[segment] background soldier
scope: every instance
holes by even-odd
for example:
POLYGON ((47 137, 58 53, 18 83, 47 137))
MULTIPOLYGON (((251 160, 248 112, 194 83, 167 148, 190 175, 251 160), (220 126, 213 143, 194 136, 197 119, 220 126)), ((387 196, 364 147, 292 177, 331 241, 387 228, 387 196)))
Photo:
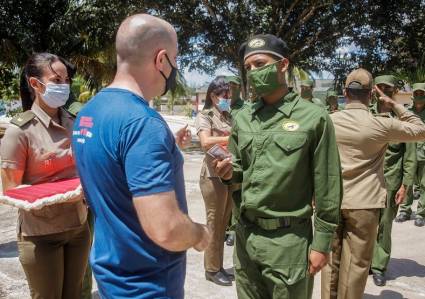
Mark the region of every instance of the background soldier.
POLYGON ((230 88, 231 106, 230 105, 231 110, 230 112, 233 118, 235 117, 237 113, 241 110, 245 103, 243 99, 241 97, 241 81, 239 76, 228 76, 224 79, 229 83, 230 88))
MULTIPOLYGON (((417 161, 416 180, 419 184, 420 190, 420 196, 414 223, 416 226, 421 227, 425 225, 425 156, 425 142, 416 142, 417 154, 417 161)), ((422 119, 422 121, 425 121, 425 83, 417 83, 413 85, 413 103, 412 111, 422 119)), ((406 202, 400 206, 400 214, 396 217, 396 222, 403 222, 410 219, 412 211, 411 207, 413 202, 413 191, 411 190, 408 194, 406 202)))
MULTIPOLYGON (((385 274, 391 255, 391 236, 392 224, 397 212, 399 204, 404 201, 407 192, 412 188, 414 175, 416 168, 416 148, 415 143, 390 143, 385 154, 384 172, 387 191, 387 203, 386 208, 381 209, 377 240, 375 244, 371 268, 373 273, 373 281, 378 286, 384 286, 386 282, 385 274)), ((375 84, 388 96, 392 98, 397 92, 397 79, 391 75, 384 75, 375 78, 375 84)), ((376 102, 372 109, 372 113, 377 116, 391 118, 396 116, 390 107, 380 102, 376 102)))
POLYGON ((321 107, 325 107, 325 106, 321 100, 317 98, 313 97, 313 95, 314 81, 310 79, 306 80, 301 81, 300 86, 301 90, 300 94, 302 98, 315 104, 316 104, 321 107))
POLYGON ((248 83, 259 97, 252 105, 246 105, 235 118, 229 142, 229 148, 233 156, 233 168, 230 159, 217 162, 217 173, 224 179, 232 179, 227 183, 242 183, 242 197, 239 206, 240 215, 235 216, 240 220, 235 227, 236 238, 235 249, 235 266, 238 298, 311 298, 313 283, 313 276, 326 264, 333 234, 338 223, 341 194, 340 166, 332 122, 324 109, 303 100, 294 92, 289 92, 285 78, 289 63, 287 58, 289 53, 285 43, 274 35, 256 35, 241 46, 241 54, 247 74, 248 83), (313 191, 316 201, 314 236, 311 221, 313 191))
POLYGON ((336 91, 331 89, 327 91, 326 100, 327 106, 327 110, 329 114, 339 111, 338 99, 338 95, 336 91))

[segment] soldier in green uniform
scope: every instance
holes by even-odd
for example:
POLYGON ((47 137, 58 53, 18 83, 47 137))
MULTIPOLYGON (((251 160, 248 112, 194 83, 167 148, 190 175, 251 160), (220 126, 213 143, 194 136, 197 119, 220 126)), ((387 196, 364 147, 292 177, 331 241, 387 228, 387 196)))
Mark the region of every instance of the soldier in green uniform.
MULTIPOLYGON (((373 280, 376 286, 384 286, 386 282, 385 273, 390 259, 391 251, 391 237, 392 223, 397 214, 398 206, 405 199, 407 191, 412 188, 416 165, 416 148, 415 143, 390 143, 385 154, 384 172, 387 192, 387 207, 381 210, 377 239, 374 247, 374 251, 371 268, 373 273, 373 280)), ((391 75, 383 75, 375 78, 375 84, 388 96, 392 98, 397 91, 397 81, 395 77, 391 75)), ((376 116, 389 118, 396 117, 391 107, 387 107, 381 102, 376 102, 370 111, 376 116)))
POLYGON ((230 90, 231 104, 230 106, 231 110, 230 112, 233 118, 236 116, 236 115, 242 108, 245 104, 244 100, 242 99, 240 94, 241 92, 241 81, 239 76, 227 76, 225 79, 228 84, 229 82, 230 90))
POLYGON ((300 94, 302 98, 315 104, 321 107, 325 108, 325 106, 321 100, 317 98, 313 97, 313 93, 314 81, 310 79, 306 80, 302 80, 300 84, 301 90, 300 94))
POLYGON ((326 105, 326 107, 329 114, 339 111, 338 100, 338 95, 336 91, 331 89, 327 91, 326 100, 327 107, 326 105))
MULTIPOLYGON (((241 94, 241 80, 239 76, 228 76, 224 79, 229 83, 230 89, 230 94, 231 102, 230 109, 231 107, 230 113, 233 120, 239 112, 244 106, 247 103, 242 99, 241 94)), ((233 204, 232 215, 229 225, 228 234, 226 238, 226 245, 230 246, 234 246, 234 234, 230 232, 232 224, 236 222, 234 215, 238 215, 237 207, 233 204)), ((233 202, 240 203, 241 199, 241 185, 239 184, 231 186, 233 202)))
MULTIPOLYGON (((416 142, 417 155, 417 159, 416 180, 419 184, 420 190, 420 196, 419 200, 414 224, 419 227, 425 226, 425 142, 416 142)), ((425 122, 425 83, 417 83, 413 85, 413 104, 412 111, 416 114, 425 122)), ((409 220, 412 212, 413 192, 409 191, 406 202, 400 205, 400 213, 397 217, 395 221, 398 222, 403 222, 409 220)))
POLYGON ((295 298, 300 299, 311 298, 313 285, 313 275, 320 271, 328 260, 332 238, 339 221, 342 192, 341 172, 333 125, 325 110, 302 99, 298 94, 289 91, 285 78, 289 63, 288 57, 290 53, 284 41, 274 35, 255 35, 240 47, 240 53, 247 75, 248 83, 258 97, 254 104, 243 107, 234 120, 229 143, 232 159, 215 161, 217 174, 228 184, 242 183, 242 194, 239 209, 238 222, 235 226, 236 240, 234 257, 238 298, 295 298), (314 232, 312 226, 313 209, 312 204, 313 193, 315 198, 314 232))

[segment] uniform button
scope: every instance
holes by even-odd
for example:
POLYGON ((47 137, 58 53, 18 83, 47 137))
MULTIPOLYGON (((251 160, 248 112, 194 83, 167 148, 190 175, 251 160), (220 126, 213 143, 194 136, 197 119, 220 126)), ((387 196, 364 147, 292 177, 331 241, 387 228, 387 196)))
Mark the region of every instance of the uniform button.
POLYGON ((286 147, 287 150, 290 150, 291 148, 290 144, 289 146, 288 144, 286 147))

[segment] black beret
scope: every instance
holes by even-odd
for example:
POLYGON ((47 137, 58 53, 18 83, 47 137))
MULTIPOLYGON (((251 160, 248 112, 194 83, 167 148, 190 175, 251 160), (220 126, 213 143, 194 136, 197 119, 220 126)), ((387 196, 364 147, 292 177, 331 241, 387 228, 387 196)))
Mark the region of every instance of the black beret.
POLYGON ((284 58, 288 57, 289 51, 286 43, 281 39, 273 35, 269 34, 260 34, 252 37, 246 42, 241 45, 239 52, 240 59, 244 61, 248 57, 252 55, 261 53, 264 54, 271 54, 280 58, 284 58))

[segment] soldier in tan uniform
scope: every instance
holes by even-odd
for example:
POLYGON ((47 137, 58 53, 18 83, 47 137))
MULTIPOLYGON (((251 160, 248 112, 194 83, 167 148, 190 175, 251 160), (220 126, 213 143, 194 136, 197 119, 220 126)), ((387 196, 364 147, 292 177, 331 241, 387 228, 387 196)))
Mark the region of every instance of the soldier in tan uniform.
MULTIPOLYGON (((22 184, 36 184, 76 177, 77 175, 71 148, 71 137, 74 118, 62 108, 68 98, 69 90, 69 80, 67 71, 62 59, 55 55, 44 53, 31 56, 25 66, 20 88, 23 105, 25 112, 12 120, 12 124, 7 129, 0 148, 3 188, 7 190, 22 184)), ((27 211, 19 210, 19 217, 17 226, 19 257, 27 278, 32 298, 79 298, 90 246, 90 234, 87 222, 87 208, 81 196, 66 203, 50 205, 38 210, 27 211)))
MULTIPOLYGON (((210 228, 212 233, 212 241, 205 251, 204 258, 204 263, 206 279, 211 281, 219 285, 228 286, 232 285, 233 275, 223 269, 223 258, 224 242, 226 227, 230 219, 232 207, 232 196, 231 187, 224 185, 216 174, 212 165, 213 158, 206 153, 200 175, 200 185, 201 191, 205 204, 207 219, 207 224, 210 228)), ((229 96, 229 85, 224 77, 220 76, 213 80, 208 88, 204 109, 198 114, 195 123, 196 128, 201 144, 203 151, 207 152, 210 148, 216 144, 227 146, 229 136, 231 128, 230 101, 229 96)))
POLYGON ((344 94, 347 99, 347 103, 344 111, 336 112, 330 115, 335 127, 336 139, 341 160, 344 193, 341 208, 341 221, 332 245, 332 253, 328 264, 322 271, 322 298, 355 299, 362 298, 373 254, 374 245, 377 237, 380 209, 386 208, 387 194, 384 177, 384 159, 389 142, 411 142, 425 139, 425 126, 419 118, 402 106, 386 95, 375 85, 380 101, 386 106, 391 108, 397 118, 374 117, 368 109, 372 94, 373 82, 371 74, 363 69, 356 69, 347 76, 344 94))

